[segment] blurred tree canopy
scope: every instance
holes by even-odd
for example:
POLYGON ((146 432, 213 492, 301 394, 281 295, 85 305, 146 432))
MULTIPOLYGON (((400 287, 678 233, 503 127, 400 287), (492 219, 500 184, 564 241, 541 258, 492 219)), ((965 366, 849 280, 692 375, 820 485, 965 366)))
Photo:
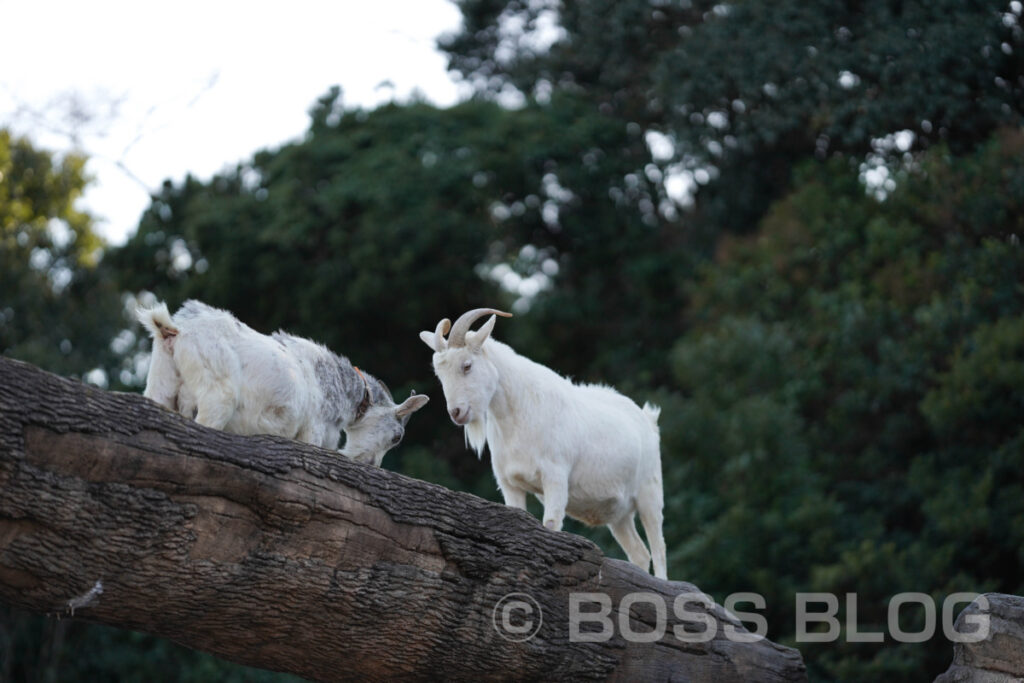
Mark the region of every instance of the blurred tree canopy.
POLYGON ((92 217, 73 206, 87 182, 84 173, 85 159, 71 154, 59 159, 0 128, 0 353, 35 363, 56 372, 80 375, 96 368, 107 370, 118 364, 110 343, 121 327, 119 291, 98 265, 103 244, 93 230, 92 217))
MULTIPOLYGON (((58 156, 0 128, 0 353, 56 372, 81 377, 95 370, 103 371, 90 381, 119 383, 120 369, 127 363, 131 335, 125 331, 120 292, 102 258, 104 245, 94 230, 93 217, 73 206, 87 184, 84 158, 73 154, 58 156)), ((179 671, 183 680, 259 681, 263 680, 289 681, 293 678, 238 667, 153 637, 85 623, 45 618, 0 606, 0 681, 116 680, 123 681, 167 680, 167 671, 179 671)))
POLYGON ((176 303, 192 295, 229 309, 264 330, 279 327, 320 339, 371 369, 397 378, 422 376, 423 358, 414 330, 432 328, 437 321, 502 296, 506 304, 551 321, 544 334, 557 341, 538 345, 544 361, 571 339, 574 353, 563 361, 562 371, 584 375, 618 364, 648 375, 666 372, 667 366, 635 353, 610 352, 599 341, 610 333, 634 338, 635 348, 666 346, 675 336, 671 324, 679 315, 670 292, 680 265, 688 259, 675 232, 636 209, 651 202, 652 183, 635 171, 650 157, 641 137, 569 96, 514 112, 478 99, 442 111, 423 103, 384 106, 372 112, 345 110, 335 89, 313 108, 311 129, 303 141, 256 155, 252 161, 205 184, 190 178, 179 186, 168 183, 143 217, 137 234, 111 258, 127 289, 148 289, 176 303))
MULTIPOLYGON (((117 293, 151 292, 174 307, 191 296, 228 309, 263 333, 281 328, 319 340, 388 382, 399 396, 413 389, 433 396, 383 466, 498 500, 488 466, 472 457, 448 417, 418 332, 480 304, 511 307, 518 317, 500 322, 495 334, 523 353, 579 380, 613 383, 635 399, 660 402, 670 576, 690 580, 720 599, 739 590, 764 594, 770 637, 800 647, 813 680, 930 680, 947 666, 953 649, 941 634, 924 644, 794 643, 796 592, 857 593, 859 632, 887 631, 887 600, 899 591, 926 591, 938 602, 958 591, 1024 593, 1024 255, 1024 62, 1021 2, 781 2, 461 0, 464 28, 441 41, 453 71, 476 88, 475 98, 446 110, 415 101, 366 111, 346 108, 336 88, 314 104, 305 138, 257 155, 215 178, 165 182, 127 244, 98 257, 88 218, 70 207, 83 182, 78 158, 59 161, 7 136, 2 187, 3 271, 0 330, 3 352, 63 373, 134 366, 139 347, 121 327, 117 293), (66 221, 75 239, 56 240, 53 219, 66 221)), ((619 552, 605 532, 576 526, 614 555, 619 552)), ((134 656, 121 644, 104 644, 122 665, 134 656)), ((906 609, 904 629, 920 628, 921 615, 906 609)))
POLYGON ((831 152, 868 153, 875 139, 903 129, 913 132, 918 148, 945 141, 955 152, 971 149, 1001 124, 1018 124, 1024 103, 1024 44, 1019 5, 955 0, 832 0, 821 2, 740 0, 726 3, 707 0, 599 0, 588 2, 541 0, 458 0, 465 22, 460 32, 440 42, 450 57, 450 68, 482 92, 494 94, 514 90, 534 96, 565 90, 580 94, 609 115, 670 136, 675 148, 675 161, 690 170, 711 171, 696 196, 703 217, 715 227, 750 231, 769 204, 788 190, 792 168, 809 155, 823 157, 831 152))

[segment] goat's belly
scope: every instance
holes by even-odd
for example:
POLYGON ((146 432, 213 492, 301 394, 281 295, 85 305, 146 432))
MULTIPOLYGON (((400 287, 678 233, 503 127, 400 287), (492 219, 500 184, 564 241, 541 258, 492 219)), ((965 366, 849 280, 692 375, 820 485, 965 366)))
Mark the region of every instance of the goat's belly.
POLYGON ((600 526, 608 524, 620 518, 628 512, 628 507, 623 499, 616 497, 602 499, 581 501, 575 500, 569 500, 566 511, 569 516, 589 526, 600 526))

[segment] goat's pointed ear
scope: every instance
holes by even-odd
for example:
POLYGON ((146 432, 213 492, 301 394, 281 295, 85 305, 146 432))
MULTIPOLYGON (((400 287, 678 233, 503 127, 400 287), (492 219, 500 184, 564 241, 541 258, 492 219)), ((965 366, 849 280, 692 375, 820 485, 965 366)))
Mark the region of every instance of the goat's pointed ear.
POLYGON ((430 331, 421 331, 419 334, 420 339, 430 348, 436 352, 440 351, 436 348, 436 336, 434 332, 430 331))
POLYGON ((482 345, 489 337, 496 323, 496 316, 492 315, 477 331, 467 333, 466 338, 466 347, 475 352, 480 349, 482 345))
POLYGON ((421 408, 429 401, 428 395, 419 395, 414 393, 404 402, 396 408, 396 416, 399 418, 405 418, 421 408))

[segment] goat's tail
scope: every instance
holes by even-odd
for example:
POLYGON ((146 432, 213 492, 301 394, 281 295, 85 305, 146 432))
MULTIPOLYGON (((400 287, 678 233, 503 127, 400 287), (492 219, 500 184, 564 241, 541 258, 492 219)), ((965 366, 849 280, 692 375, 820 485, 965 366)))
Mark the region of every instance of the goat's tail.
POLYGON ((173 323, 166 303, 162 302, 151 308, 146 308, 139 306, 136 310, 136 316, 140 323, 147 329, 154 340, 164 341, 177 336, 179 330, 173 323))
POLYGON ((661 412, 661 408, 646 401, 642 409, 644 413, 650 421, 652 426, 657 433, 659 431, 658 420, 661 412))

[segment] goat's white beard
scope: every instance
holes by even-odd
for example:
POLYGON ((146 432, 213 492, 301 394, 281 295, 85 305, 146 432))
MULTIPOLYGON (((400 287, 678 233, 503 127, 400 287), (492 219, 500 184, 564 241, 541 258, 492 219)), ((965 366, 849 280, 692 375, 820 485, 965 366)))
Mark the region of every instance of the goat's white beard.
POLYGON ((466 445, 476 451, 478 459, 482 458, 482 453, 486 444, 486 421, 487 417, 485 413, 481 418, 468 423, 464 427, 464 433, 466 445))

